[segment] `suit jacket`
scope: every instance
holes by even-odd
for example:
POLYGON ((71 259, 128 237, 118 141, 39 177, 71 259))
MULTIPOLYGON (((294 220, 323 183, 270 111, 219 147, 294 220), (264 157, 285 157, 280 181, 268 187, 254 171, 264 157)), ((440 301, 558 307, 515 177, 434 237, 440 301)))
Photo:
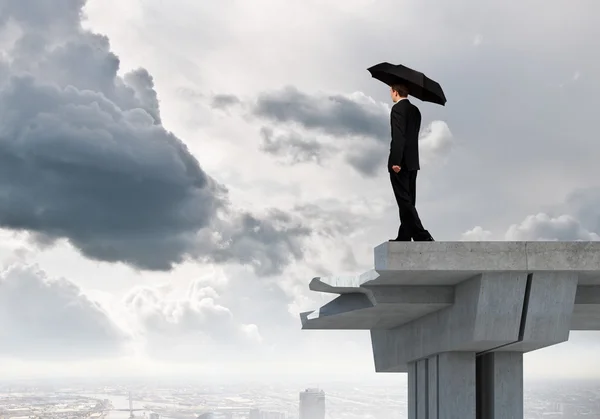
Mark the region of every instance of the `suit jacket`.
POLYGON ((400 166, 402 170, 420 170, 418 139, 421 123, 421 114, 418 108, 407 99, 403 99, 393 104, 390 118, 391 126, 391 138, 390 153, 388 161, 388 171, 392 171, 391 167, 394 165, 400 166))

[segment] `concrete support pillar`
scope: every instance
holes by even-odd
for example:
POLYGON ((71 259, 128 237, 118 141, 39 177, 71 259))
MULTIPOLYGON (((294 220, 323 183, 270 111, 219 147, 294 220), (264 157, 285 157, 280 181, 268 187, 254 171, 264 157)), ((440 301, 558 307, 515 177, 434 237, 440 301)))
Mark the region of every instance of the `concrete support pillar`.
POLYGON ((523 419, 523 354, 518 352, 493 352, 477 356, 474 352, 447 352, 414 362, 409 364, 408 379, 408 419, 523 419))
POLYGON ((476 414, 476 357, 474 352, 447 352, 414 362, 409 365, 408 380, 408 419, 477 419, 476 414))
POLYGON ((493 352, 478 356, 476 368, 477 374, 477 419, 522 419, 524 414, 523 399, 523 354, 519 352, 493 352))

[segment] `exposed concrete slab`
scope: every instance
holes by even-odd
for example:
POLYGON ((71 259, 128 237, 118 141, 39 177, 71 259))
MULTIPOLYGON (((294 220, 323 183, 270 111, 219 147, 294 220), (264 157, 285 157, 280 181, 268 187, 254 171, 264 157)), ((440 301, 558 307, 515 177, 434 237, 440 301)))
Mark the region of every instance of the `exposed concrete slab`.
POLYGON ((579 272, 580 276, 580 285, 600 285, 600 242, 560 242, 556 241, 554 242, 525 242, 526 246, 527 260, 527 268, 529 272, 546 271, 579 272))
POLYGON ((409 285, 413 284, 426 285, 455 285, 478 273, 499 271, 514 272, 527 272, 558 271, 578 273, 581 285, 600 285, 600 242, 385 242, 375 248, 375 269, 381 276, 372 281, 371 285, 409 285))
POLYGON ((381 273, 387 271, 422 272, 447 271, 483 272, 488 271, 527 271, 527 259, 525 242, 384 242, 375 248, 374 256, 375 270, 381 273))

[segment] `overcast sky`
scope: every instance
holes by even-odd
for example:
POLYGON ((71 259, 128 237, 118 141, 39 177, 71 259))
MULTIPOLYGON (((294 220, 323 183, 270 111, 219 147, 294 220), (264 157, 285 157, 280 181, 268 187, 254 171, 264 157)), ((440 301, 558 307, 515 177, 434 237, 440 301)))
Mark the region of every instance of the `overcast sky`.
MULTIPOLYGON (((390 379, 375 375, 368 332, 301 332, 298 312, 319 307, 325 299, 308 291, 308 281, 316 275, 361 273, 371 267, 373 247, 396 235, 397 211, 385 169, 389 136, 389 90, 371 78, 365 68, 385 60, 420 69, 441 83, 448 99, 446 108, 415 101, 423 116, 418 206, 424 223, 437 240, 600 240, 600 151, 596 113, 600 106, 600 28, 597 24, 600 4, 594 0, 525 1, 520 3, 428 0, 258 0, 248 1, 134 0, 0 0, 0 342, 0 369, 10 375, 52 374, 239 373, 341 374, 345 370, 377 380, 390 379)), ((527 374, 581 376, 600 372, 600 333, 572 333, 571 342, 527 355, 527 374)))

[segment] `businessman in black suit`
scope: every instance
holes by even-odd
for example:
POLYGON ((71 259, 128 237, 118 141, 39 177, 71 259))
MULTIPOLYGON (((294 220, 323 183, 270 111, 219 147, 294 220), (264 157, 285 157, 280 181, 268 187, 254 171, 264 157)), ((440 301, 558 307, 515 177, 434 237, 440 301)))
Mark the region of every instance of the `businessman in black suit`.
POLYGON ((391 97, 394 102, 391 113, 391 140, 390 153, 388 161, 388 169, 394 194, 399 208, 400 224, 397 236, 393 241, 435 241, 430 233, 423 227, 416 208, 416 181, 418 170, 420 170, 418 140, 421 122, 421 115, 419 109, 408 100, 409 91, 406 86, 399 84, 391 86, 391 97))

